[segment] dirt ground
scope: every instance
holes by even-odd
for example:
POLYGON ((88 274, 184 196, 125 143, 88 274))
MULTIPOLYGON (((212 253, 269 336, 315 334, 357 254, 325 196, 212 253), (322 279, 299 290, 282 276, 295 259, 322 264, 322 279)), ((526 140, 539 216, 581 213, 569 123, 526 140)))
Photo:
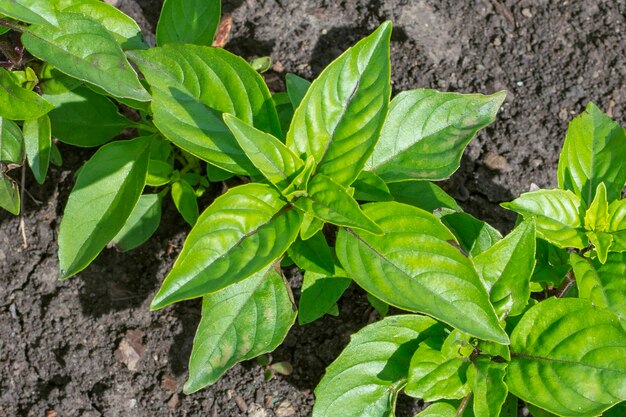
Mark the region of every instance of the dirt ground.
MULTIPOLYGON (((168 202, 158 234, 139 250, 124 254, 108 249, 80 276, 64 282, 57 281, 56 238, 60 217, 73 183, 72 171, 90 155, 63 146, 64 168, 53 168, 45 185, 39 186, 29 177, 28 190, 41 204, 27 198, 25 218, 29 247, 22 249, 17 219, 0 212, 0 417, 25 416, 130 416, 289 417, 310 416, 314 389, 326 367, 348 342, 350 333, 364 326, 373 315, 359 289, 351 289, 340 303, 340 316, 293 329, 282 347, 273 354, 274 360, 292 362, 294 374, 265 383, 262 368, 253 361, 234 367, 216 385, 187 397, 180 392, 187 373, 187 362, 200 312, 200 302, 185 302, 158 312, 149 312, 148 304, 179 251, 188 228, 168 202)), ((389 18, 395 23, 392 47, 394 92, 422 86, 450 91, 491 93, 502 88, 510 92, 496 123, 479 134, 465 153, 460 171, 444 185, 467 210, 507 231, 515 220, 497 204, 512 199, 535 183, 543 188, 555 186, 557 160, 568 122, 590 99, 624 125, 626 114, 626 61, 624 43, 626 4, 623 0, 505 0, 345 0, 240 0, 224 2, 224 10, 233 16, 233 34, 226 48, 247 58, 270 54, 274 61, 273 85, 290 71, 312 80, 335 56, 389 18)), ((155 26, 161 2, 119 0, 119 7, 139 18, 148 31, 155 26)), ((401 400, 398 417, 412 417, 420 404, 401 400)), ((289 271, 296 286, 299 274, 289 271)))

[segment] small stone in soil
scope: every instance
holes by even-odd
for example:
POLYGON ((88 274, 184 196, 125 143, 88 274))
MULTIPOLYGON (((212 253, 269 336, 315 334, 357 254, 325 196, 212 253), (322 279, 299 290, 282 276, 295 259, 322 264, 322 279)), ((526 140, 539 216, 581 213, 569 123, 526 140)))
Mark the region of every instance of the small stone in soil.
POLYGON ((235 398, 235 402, 240 411, 243 413, 247 412, 248 408, 248 407, 244 399, 239 395, 238 394, 235 398))
POLYGON ((486 156, 484 157, 483 162, 487 168, 493 171, 504 171, 509 169, 509 165, 506 159, 502 156, 494 152, 488 152, 486 156))
POLYGON ((162 376, 161 383, 161 387, 164 391, 175 392, 177 391, 178 387, 178 382, 176 378, 169 374, 165 374, 162 376))
POLYGON ((174 409, 178 406, 179 402, 179 398, 177 393, 174 393, 167 403, 167 405, 170 409, 174 409))
POLYGON ((283 400, 278 406, 275 411, 275 413, 277 417, 289 417, 295 415, 296 411, 292 405, 288 400, 283 400))
POLYGON ((251 417, 267 417, 268 413, 263 407, 256 403, 252 403, 248 410, 248 415, 251 417))

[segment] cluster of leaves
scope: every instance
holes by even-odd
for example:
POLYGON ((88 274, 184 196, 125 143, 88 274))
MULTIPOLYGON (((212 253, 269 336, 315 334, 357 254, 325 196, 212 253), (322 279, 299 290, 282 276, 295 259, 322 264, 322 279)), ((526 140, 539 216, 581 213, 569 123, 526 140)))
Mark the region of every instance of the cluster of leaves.
MULTIPOLYGON (((373 306, 384 316, 391 306, 416 314, 394 315, 360 330, 329 369, 316 391, 315 416, 392 416, 399 392, 433 403, 420 416, 514 416, 519 398, 531 405, 536 415, 549 412, 565 416, 593 416, 626 399, 626 333, 623 326, 625 261, 620 258, 626 241, 624 204, 617 200, 626 180, 624 130, 594 107, 571 124, 559 168, 559 190, 527 193, 508 206, 527 217, 507 236, 465 212, 433 181, 448 178, 458 167, 463 150, 478 130, 493 122, 505 95, 449 94, 423 88, 404 92, 390 100, 390 23, 385 23, 330 64, 312 83, 291 74, 286 77, 287 92, 271 94, 259 73, 246 61, 222 49, 211 47, 220 16, 220 1, 165 0, 157 31, 157 47, 147 47, 134 20, 99 0, 0 0, 1 24, 22 34, 20 39, 29 54, 11 63, 13 71, 0 70, 1 167, 24 164, 24 151, 35 178, 42 181, 56 150, 52 137, 75 146, 100 147, 79 171, 59 229, 59 260, 62 279, 82 271, 111 241, 124 251, 140 246, 159 226, 162 200, 168 193, 187 222, 193 226, 179 256, 150 305, 155 310, 186 299, 202 297, 202 318, 195 338, 185 392, 191 393, 211 384, 236 363, 275 350, 298 318, 301 325, 338 312, 337 301, 353 281, 365 290, 373 306), (280 267, 294 264, 305 272, 298 308, 280 267), (215 183, 233 177, 232 186, 201 213, 196 198, 215 183), (137 134, 131 139, 110 141, 126 128, 137 134), (533 290, 546 299, 556 290, 558 296, 538 303, 530 297, 533 290), (575 281, 579 298, 571 297, 575 281), (118 113, 123 107, 133 120, 118 113)), ((20 196, 15 183, 2 171, 0 205, 17 213, 20 196)), ((267 372, 279 372, 267 362, 267 372)))

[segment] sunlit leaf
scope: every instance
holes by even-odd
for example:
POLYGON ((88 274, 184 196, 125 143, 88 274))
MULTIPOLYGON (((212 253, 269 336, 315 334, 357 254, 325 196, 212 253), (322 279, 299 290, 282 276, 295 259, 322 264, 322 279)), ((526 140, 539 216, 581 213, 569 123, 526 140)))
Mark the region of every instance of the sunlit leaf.
POLYGON ((156 31, 157 44, 160 46, 171 43, 180 44, 191 44, 211 46, 213 42, 221 17, 221 0, 164 0, 156 31))
POLYGON ((0 116, 12 120, 25 120, 36 119, 48 113, 54 106, 36 93, 20 86, 11 74, 3 68, 0 68, 0 116))
POLYGON ((129 251, 143 244, 152 236, 159 226, 161 218, 161 209, 162 195, 158 194, 143 194, 139 199, 135 207, 122 228, 112 240, 118 248, 124 251, 129 251))

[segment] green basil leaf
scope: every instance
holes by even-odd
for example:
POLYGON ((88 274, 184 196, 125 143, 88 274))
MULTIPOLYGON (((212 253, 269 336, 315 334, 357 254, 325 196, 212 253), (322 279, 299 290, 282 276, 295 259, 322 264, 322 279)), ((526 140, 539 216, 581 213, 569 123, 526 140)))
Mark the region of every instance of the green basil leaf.
POLYGON ((192 226, 196 225, 199 215, 199 210, 197 201, 197 197, 193 188, 186 180, 182 179, 172 184, 171 195, 177 209, 184 219, 188 223, 192 226))
POLYGON ((304 213, 300 233, 300 238, 305 241, 311 238, 323 229, 324 223, 323 221, 307 213, 304 213))
POLYGON ((124 251, 129 251, 145 243, 157 230, 161 219, 161 209, 162 195, 158 194, 145 194, 140 196, 139 200, 122 228, 112 240, 118 248, 124 251))
POLYGON ((382 318, 386 317, 388 315, 390 306, 386 303, 369 293, 366 294, 367 299, 370 304, 382 318))
POLYGON ((0 68, 0 116, 12 120, 25 120, 36 119, 48 113, 54 106, 36 93, 20 86, 11 74, 3 68, 0 68))
POLYGON ((432 404, 431 404, 426 408, 414 417, 457 417, 457 407, 449 403, 443 402, 437 402, 432 404))
POLYGON ((621 417, 625 415, 626 415, 626 402, 623 402, 611 408, 603 413, 603 417, 621 417))
POLYGON ((233 177, 234 175, 233 173, 222 169, 214 165, 207 163, 206 168, 207 173, 207 177, 210 182, 220 182, 225 181, 233 177))
POLYGON ((462 250, 473 257, 477 256, 484 252, 491 247, 503 237, 499 231, 487 223, 477 219, 473 216, 467 213, 461 212, 450 212, 448 208, 441 211, 441 221, 456 237, 462 250))
POLYGON ((335 275, 335 263, 329 246, 323 233, 319 231, 310 238, 306 240, 299 238, 296 239, 288 250, 288 254, 300 269, 330 276, 335 275))
POLYGON ((230 368, 237 363, 272 351, 283 341, 296 318, 296 312, 292 302, 291 292, 283 276, 276 267, 272 266, 222 290, 207 295, 203 298, 202 317, 195 336, 189 367, 189 377, 184 386, 184 392, 189 394, 215 382, 230 368))
POLYGON ((311 180, 308 186, 307 195, 300 198, 294 201, 293 205, 301 210, 310 214, 324 221, 340 226, 353 227, 376 233, 381 233, 380 228, 360 210, 358 203, 352 197, 347 190, 327 176, 322 174, 317 174, 311 180))
POLYGON ((336 360, 327 368, 326 373, 315 391, 316 400, 313 410, 313 417, 359 417, 363 416, 380 417, 390 417, 394 415, 395 402, 399 391, 405 384, 412 355, 421 341, 436 335, 443 335, 444 330, 442 326, 431 318, 415 315, 398 315, 389 317, 367 326, 351 336, 351 341, 336 360))
POLYGON ((493 305, 498 315, 515 316, 523 312, 530 297, 530 281, 535 263, 535 251, 536 247, 535 224, 533 220, 526 220, 516 227, 511 233, 488 249, 474 258, 474 264, 486 287, 493 305))
POLYGON ((99 0, 61 0, 61 5, 60 9, 64 12, 68 12, 79 13, 92 18, 100 22, 113 36, 123 50, 146 49, 148 46, 144 40, 141 30, 137 23, 131 18, 116 8, 111 5, 99 0))
POLYGON ((221 49, 191 45, 167 45, 145 51, 135 51, 127 53, 141 70, 151 87, 153 95, 152 108, 156 127, 175 144, 194 155, 223 169, 237 174, 254 175, 259 173, 241 149, 222 119, 221 113, 226 112, 234 115, 264 132, 280 137, 280 123, 269 92, 261 76, 241 58, 221 49))
POLYGON ((19 188, 16 182, 15 182, 3 173, 0 172, 0 207, 4 209, 17 216, 20 212, 20 193, 19 188))
POLYGON ((72 90, 84 84, 83 81, 65 74, 58 70, 48 63, 44 63, 39 75, 39 86, 44 95, 49 95, 62 94, 72 90))
POLYGON ((494 342, 484 341, 479 341, 478 348, 482 354, 488 355, 492 357, 500 357, 506 360, 506 361, 510 361, 510 353, 509 346, 499 344, 494 342))
POLYGON ((54 105, 54 109, 49 113, 52 129, 52 135, 63 142, 76 146, 87 147, 99 146, 107 142, 119 134, 129 124, 128 120, 118 113, 117 106, 107 98, 95 93, 87 87, 80 87, 62 94, 46 95, 46 99, 54 105))
POLYGON ((29 166, 31 169, 36 180, 39 184, 43 184, 45 180, 49 165, 51 149, 51 126, 49 117, 45 115, 37 119, 23 122, 23 132, 25 149, 29 166))
POLYGON ((81 169, 68 200, 60 226, 58 239, 59 251, 59 264, 61 272, 61 279, 66 279, 78 273, 90 264, 101 251, 117 234, 123 227, 137 203, 144 187, 148 164, 150 144, 150 137, 142 137, 132 140, 114 142, 101 147, 81 169))
POLYGON ((148 172, 146 180, 146 185, 155 187, 162 186, 169 183, 173 170, 171 163, 165 162, 160 160, 150 159, 148 168, 148 172))
POLYGON ((433 183, 428 181, 413 180, 409 181, 395 182, 387 184, 390 191, 396 201, 414 206, 423 209, 432 213, 435 210, 441 208, 448 208, 457 211, 462 211, 462 209, 455 200, 442 189, 433 183))
POLYGON ((336 250, 338 258, 350 277, 366 290, 388 304, 410 311, 428 314, 478 338, 508 344, 508 337, 500 326, 494 310, 489 302, 488 295, 471 261, 447 241, 454 241, 454 237, 434 215, 420 209, 394 202, 372 203, 363 206, 364 212, 383 229, 384 235, 376 236, 366 232, 341 229, 337 237, 336 250))
POLYGON ((297 210, 290 209, 277 192, 271 186, 253 183, 232 188, 226 193, 216 199, 213 204, 203 212, 189 234, 181 252, 172 269, 151 304, 152 310, 159 309, 175 302, 201 296, 221 289, 240 281, 265 268, 282 255, 296 238, 302 218, 297 210))
POLYGON ((276 108, 277 114, 280 121, 281 130, 284 134, 279 138, 284 144, 285 135, 289 128, 294 113, 294 109, 289 98, 288 94, 285 92, 278 92, 272 94, 272 99, 276 108))
POLYGON ((309 270, 305 272, 299 304, 299 311, 298 320, 300 325, 310 323, 318 319, 328 312, 342 296, 345 290, 351 285, 352 279, 317 273, 309 270))
POLYGON ((467 369, 467 380, 473 394, 473 409, 474 415, 484 417, 500 417, 503 405, 507 398, 508 392, 508 388, 504 382, 507 364, 494 362, 488 358, 479 356, 467 369))
POLYGON ((591 204, 598 184, 603 181, 606 185, 608 201, 612 201, 619 198, 626 182, 626 131, 617 123, 607 116, 594 104, 590 102, 583 113, 570 122, 565 141, 559 160, 558 169, 558 187, 569 190, 580 196, 585 205, 591 204))
POLYGON ((626 251, 626 199, 612 202, 609 206, 609 220, 606 231, 610 233, 613 237, 613 243, 611 246, 611 250, 617 252, 622 252, 626 251))
POLYGON ((388 115, 373 153, 366 163, 366 170, 373 171, 387 182, 414 179, 438 180, 447 178, 458 169, 462 153, 477 131, 492 123, 495 119, 499 109, 506 96, 506 92, 502 91, 489 96, 474 94, 443 93, 428 89, 418 89, 398 94, 391 102, 388 115))
POLYGON ((301 156, 313 156, 317 164, 317 172, 326 175, 342 186, 349 186, 360 173, 376 142, 387 112, 390 93, 390 76, 389 45, 392 25, 386 21, 373 34, 362 40, 331 63, 311 85, 294 115, 291 127, 287 135, 287 145, 301 156))
POLYGON ((468 359, 460 357, 448 357, 440 352, 422 344, 415 352, 411 361, 405 393, 410 396, 430 402, 442 399, 461 399, 469 393, 469 388, 466 382, 465 373, 470 363, 468 359))
POLYGON ((590 231, 586 233, 589 239, 589 240, 594 246, 595 252, 597 256, 601 263, 605 263, 607 259, 609 250, 612 245, 613 240, 613 236, 611 234, 602 232, 594 232, 590 231))
POLYGON ((604 309, 598 309, 586 300, 570 298, 559 299, 551 298, 536 304, 523 316, 511 335, 512 359, 508 366, 505 381, 511 393, 526 401, 559 415, 572 416, 595 416, 626 398, 626 332, 615 315, 604 309))
POLYGON ((297 109, 304 98, 307 92, 311 85, 311 82, 292 73, 288 73, 285 77, 287 93, 291 104, 293 109, 297 109))
POLYGON ((139 81, 137 75, 125 57, 124 53, 111 33, 99 22, 89 17, 79 13, 61 12, 58 17, 58 27, 46 25, 32 25, 27 32, 22 35, 22 41, 27 50, 36 57, 51 64, 64 73, 96 85, 116 97, 128 98, 140 101, 150 101, 150 96, 139 81))
POLYGON ((514 211, 525 217, 534 217, 538 236, 560 247, 565 248, 571 247, 581 249, 588 245, 588 240, 583 231, 581 209, 582 211, 582 202, 578 196, 568 190, 552 189, 554 190, 541 190, 525 193, 512 202, 500 204, 504 208, 514 211))
POLYGON ((557 288, 561 283, 571 268, 569 264, 569 253, 565 250, 554 245, 541 238, 537 238, 536 243, 536 260, 537 260, 531 281, 541 283, 557 288))
MULTIPOLYGON (((509 394, 506 399, 501 409, 500 417, 518 417, 519 413, 518 398, 513 395, 509 394)), ((533 417, 536 417, 533 413, 533 417)))
POLYGON ((211 46, 213 42, 221 17, 221 0, 165 0, 163 4, 156 31, 156 39, 159 46, 171 43, 178 44, 191 44, 211 46))
POLYGON ((584 217, 584 223, 585 229, 593 231, 599 231, 601 232, 606 230, 609 222, 609 215, 606 186, 601 181, 596 189, 594 198, 587 210, 584 217))
POLYGON ((0 0, 0 13, 18 20, 30 23, 43 24, 48 24, 57 25, 58 0, 0 0))
POLYGON ((0 162, 7 163, 22 164, 24 153, 24 140, 22 132, 16 123, 0 116, 0 162))
POLYGON ((606 307, 616 314, 626 330, 626 253, 613 253, 608 256, 607 262, 603 264, 596 260, 588 260, 576 254, 570 254, 570 262, 573 268, 575 274, 579 297, 591 301, 595 306, 606 307))
POLYGON ((261 131, 253 127, 239 119, 229 114, 224 114, 224 120, 242 149, 246 155, 259 172, 271 183, 277 187, 279 191, 285 190, 291 183, 297 174, 304 166, 304 162, 279 140, 270 134, 261 131))
POLYGON ((378 176, 368 171, 362 171, 352 185, 355 190, 354 197, 356 200, 365 201, 393 201, 394 199, 386 183, 378 176))
POLYGON ((61 167, 63 162, 61 154, 56 143, 52 142, 50 157, 50 162, 55 165, 61 167))

